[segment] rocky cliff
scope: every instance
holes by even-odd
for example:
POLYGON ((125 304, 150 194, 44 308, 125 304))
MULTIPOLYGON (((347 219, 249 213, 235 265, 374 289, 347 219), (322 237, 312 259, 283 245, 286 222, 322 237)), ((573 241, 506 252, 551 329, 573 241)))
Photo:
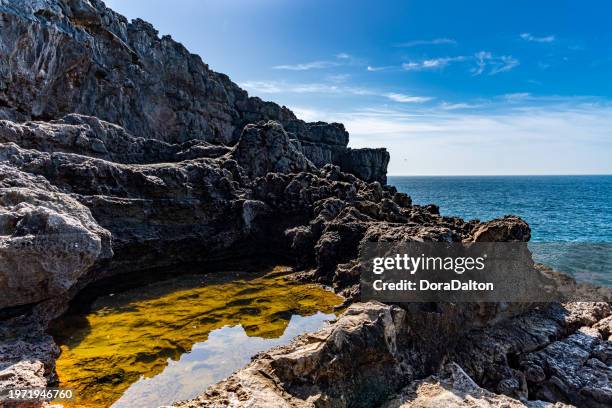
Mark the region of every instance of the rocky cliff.
POLYGON ((363 242, 400 241, 470 242, 487 241, 529 241, 530 227, 516 216, 485 222, 442 216, 435 205, 414 206, 409 196, 383 184, 388 154, 378 149, 348 150, 348 135, 342 125, 299 121, 288 109, 249 96, 223 75, 214 72, 169 37, 158 38, 154 28, 139 19, 130 23, 97 0, 0 0, 0 286, 0 388, 45 386, 55 382, 54 361, 59 351, 45 331, 48 321, 65 311, 70 300, 87 286, 106 278, 130 274, 146 275, 169 265, 233 260, 254 255, 290 260, 301 273, 296 278, 328 284, 354 305, 334 325, 317 334, 302 336, 292 345, 258 356, 248 367, 184 406, 371 406, 387 402, 395 406, 436 406, 436 398, 451 401, 454 394, 480 399, 478 403, 528 405, 533 398, 599 407, 609 405, 609 305, 587 304, 580 316, 572 319, 573 307, 561 305, 540 312, 531 304, 450 303, 398 305, 360 304, 358 252, 363 242))
POLYGON ((244 125, 260 121, 275 120, 283 125, 291 137, 299 141, 306 156, 318 166, 333 163, 365 180, 384 182, 389 156, 384 149, 347 149, 348 134, 341 123, 307 123, 298 119, 289 109, 248 95, 225 75, 214 72, 196 55, 192 54, 169 36, 158 37, 158 32, 148 23, 139 19, 129 22, 122 16, 109 9, 99 0, 42 0, 12 1, 0 1, 0 53, 3 57, 0 73, 0 118, 20 121, 60 119, 68 114, 77 113, 93 116, 122 127, 133 136, 175 143, 197 140, 226 145, 235 145, 244 125))

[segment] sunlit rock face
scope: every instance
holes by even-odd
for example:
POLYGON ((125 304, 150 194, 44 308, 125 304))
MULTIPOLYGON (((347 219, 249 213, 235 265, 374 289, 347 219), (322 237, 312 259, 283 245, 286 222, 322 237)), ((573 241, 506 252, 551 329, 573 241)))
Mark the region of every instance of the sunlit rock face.
POLYGON ((169 36, 160 37, 151 24, 139 19, 131 22, 108 8, 100 0, 45 0, 6 0, 0 4, 0 20, 2 31, 0 49, 6 57, 0 67, 0 119, 22 120, 37 119, 48 121, 73 113, 90 115, 118 125, 134 136, 177 144, 197 140, 226 145, 235 145, 245 125, 261 121, 275 120, 283 125, 294 139, 304 142, 303 153, 319 166, 334 163, 368 181, 385 181, 389 154, 383 149, 347 149, 349 138, 343 124, 321 122, 307 123, 299 119, 287 108, 249 95, 225 75, 212 71, 203 61, 169 36))
POLYGON ((110 232, 99 226, 87 208, 75 199, 49 183, 44 178, 35 176, 0 163, 0 291, 2 295, 0 302, 0 309, 11 306, 18 306, 39 302, 50 298, 64 295, 96 261, 109 258, 113 255, 110 242, 110 232))

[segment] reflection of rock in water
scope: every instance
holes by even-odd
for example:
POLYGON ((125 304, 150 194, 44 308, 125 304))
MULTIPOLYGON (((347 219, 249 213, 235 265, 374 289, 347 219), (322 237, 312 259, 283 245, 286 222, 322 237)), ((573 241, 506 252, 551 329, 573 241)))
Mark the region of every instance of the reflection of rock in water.
POLYGON ((142 378, 131 385, 124 393, 118 401, 113 404, 113 408, 129 408, 137 406, 156 406, 164 404, 170 404, 175 401, 194 397, 207 387, 228 376, 237 369, 247 364, 253 355, 279 345, 286 344, 294 337, 305 332, 315 331, 323 326, 325 322, 336 315, 319 313, 305 317, 294 315, 291 319, 284 333, 278 338, 249 337, 243 327, 237 326, 231 327, 227 326, 217 330, 212 331, 206 341, 194 344, 190 353, 183 354, 178 361, 170 361, 162 373, 150 378, 142 378))
MULTIPOLYGON (((237 360, 220 364, 222 368, 231 368, 227 375, 247 362, 251 354, 276 344, 265 339, 289 340, 286 331, 293 315, 310 316, 319 311, 329 314, 341 299, 317 286, 291 283, 279 275, 253 276, 243 274, 232 282, 204 282, 201 276, 184 277, 111 296, 106 296, 96 301, 88 315, 66 317, 55 324, 54 332, 63 352, 56 364, 61 386, 75 389, 83 401, 98 406, 112 404, 133 384, 139 381, 145 384, 135 388, 134 395, 139 389, 152 391, 145 383, 162 372, 169 365, 170 373, 185 370, 181 356, 186 352, 193 351, 184 361, 190 364, 203 361, 212 364, 214 356, 205 357, 195 344, 207 341, 211 332, 220 329, 223 335, 228 326, 240 331, 242 342, 230 336, 215 349, 202 348, 216 354, 226 346, 236 353, 237 360), (258 337, 249 347, 243 340, 249 337, 258 337), (181 358, 181 364, 174 363, 181 358), (197 356, 205 358, 200 361, 197 356)), ((206 376, 206 368, 197 367, 199 390, 209 376, 211 383, 220 379, 218 371, 213 370, 206 376)), ((180 381, 172 393, 182 398, 190 397, 180 393, 182 386, 180 381)), ((300 327, 293 327, 294 335, 300 332, 300 327)), ((314 319, 321 324, 323 319, 314 319)), ((186 378, 185 383, 195 378, 186 378)))

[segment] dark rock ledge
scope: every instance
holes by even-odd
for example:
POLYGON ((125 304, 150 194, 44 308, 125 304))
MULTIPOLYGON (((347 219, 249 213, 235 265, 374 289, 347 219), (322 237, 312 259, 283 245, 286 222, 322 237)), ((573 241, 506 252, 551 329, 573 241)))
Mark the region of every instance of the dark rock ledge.
POLYGON ((302 278, 330 285, 352 304, 336 323, 317 333, 301 336, 291 344, 256 356, 251 364, 182 406, 544 406, 568 404, 591 407, 610 406, 610 304, 526 305, 481 304, 389 305, 359 302, 357 251, 363 241, 529 241, 529 225, 514 216, 483 223, 441 216, 436 206, 414 206, 409 197, 384 184, 389 154, 383 149, 348 150, 348 134, 341 124, 305 123, 284 107, 252 97, 167 36, 159 38, 151 25, 141 20, 129 22, 97 0, 0 0, 0 289, 0 388, 51 385, 55 380, 54 361, 59 351, 45 331, 48 322, 65 311, 70 299, 91 284, 105 278, 178 264, 229 260, 261 253, 292 259, 302 278))

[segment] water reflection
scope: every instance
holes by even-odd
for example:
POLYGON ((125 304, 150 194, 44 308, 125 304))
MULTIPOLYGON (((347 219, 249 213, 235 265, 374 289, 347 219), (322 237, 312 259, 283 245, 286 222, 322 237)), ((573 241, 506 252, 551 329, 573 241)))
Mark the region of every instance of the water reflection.
POLYGON ((80 398, 69 407, 83 407, 134 406, 135 401, 140 401, 137 406, 154 406, 166 404, 178 399, 191 398, 211 383, 218 381, 246 363, 251 355, 277 344, 282 344, 301 332, 315 330, 323 325, 332 315, 333 308, 342 301, 339 297, 317 286, 288 281, 283 277, 289 270, 280 267, 257 275, 243 273, 204 276, 186 276, 99 298, 86 315, 65 316, 54 324, 51 331, 63 351, 56 364, 61 387, 73 388, 80 398))
POLYGON ((259 337, 249 337, 241 326, 227 327, 213 331, 209 335, 207 341, 195 344, 190 353, 186 353, 177 361, 170 361, 162 373, 151 378, 142 378, 130 386, 117 402, 112 405, 113 408, 132 408, 136 406, 148 406, 153 407, 171 403, 178 400, 194 398, 208 386, 228 376, 238 368, 245 366, 253 355, 259 352, 264 351, 274 346, 285 344, 299 334, 309 331, 314 331, 322 327, 327 322, 336 316, 319 312, 314 315, 305 317, 294 315, 283 335, 274 339, 267 339, 259 337))

